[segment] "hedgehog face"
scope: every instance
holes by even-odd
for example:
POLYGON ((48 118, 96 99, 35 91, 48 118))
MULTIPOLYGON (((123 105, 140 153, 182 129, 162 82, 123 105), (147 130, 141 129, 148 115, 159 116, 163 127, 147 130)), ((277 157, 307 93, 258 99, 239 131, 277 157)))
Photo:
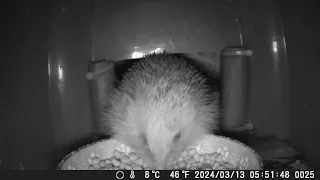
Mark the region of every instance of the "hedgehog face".
MULTIPOLYGON (((145 143, 148 152, 144 154, 149 154, 149 164, 153 164, 151 166, 156 169, 167 169, 173 160, 177 158, 184 149, 187 143, 186 138, 185 127, 184 123, 187 117, 183 116, 179 113, 175 114, 169 113, 171 116, 167 116, 165 112, 161 111, 160 112, 158 108, 157 113, 155 111, 148 115, 143 117, 146 123, 144 130, 145 130, 141 137, 145 143)), ((188 118, 193 118, 193 116, 187 113, 186 115, 189 115, 188 118)))
POLYGON ((162 169, 167 169, 167 166, 170 164, 171 160, 170 155, 172 151, 172 148, 175 147, 175 143, 179 143, 181 137, 181 133, 178 131, 179 132, 174 132, 166 130, 163 130, 163 133, 159 134, 158 135, 157 137, 153 136, 149 136, 147 140, 147 145, 150 157, 149 158, 152 162, 150 163, 153 168, 161 170, 162 169))
POLYGON ((203 127, 199 121, 200 120, 192 109, 188 107, 182 108, 174 113, 166 111, 170 113, 157 114, 157 116, 149 116, 148 123, 146 130, 146 138, 147 146, 149 149, 149 153, 154 161, 154 167, 157 169, 162 168, 169 169, 171 166, 173 161, 178 159, 181 155, 182 152, 192 145, 206 133, 206 131, 203 127), (169 114, 172 116, 166 116, 163 114, 169 114))

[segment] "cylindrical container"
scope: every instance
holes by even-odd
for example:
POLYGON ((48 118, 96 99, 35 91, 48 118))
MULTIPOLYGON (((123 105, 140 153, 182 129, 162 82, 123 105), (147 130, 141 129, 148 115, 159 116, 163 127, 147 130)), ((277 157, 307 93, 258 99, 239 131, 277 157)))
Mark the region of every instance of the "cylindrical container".
POLYGON ((107 106, 108 98, 110 97, 111 91, 115 86, 116 78, 115 70, 114 66, 114 62, 109 60, 103 60, 99 61, 91 61, 89 64, 89 71, 87 74, 87 79, 90 80, 90 92, 92 108, 93 116, 96 125, 97 133, 101 133, 103 131, 101 126, 100 125, 101 115, 101 111, 107 106))
POLYGON ((221 51, 221 99, 222 121, 222 126, 224 130, 234 129, 238 128, 242 126, 247 122, 248 92, 248 61, 247 57, 251 55, 253 51, 240 47, 230 47, 232 48, 227 48, 221 51))

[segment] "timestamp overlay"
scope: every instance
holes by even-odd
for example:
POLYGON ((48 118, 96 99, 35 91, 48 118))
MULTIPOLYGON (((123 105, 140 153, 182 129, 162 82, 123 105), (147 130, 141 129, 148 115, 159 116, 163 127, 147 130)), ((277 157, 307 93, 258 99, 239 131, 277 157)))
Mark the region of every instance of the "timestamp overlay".
MULTIPOLYGON (((123 179, 140 179, 140 178, 147 179, 206 179, 291 179, 316 179, 316 171, 312 170, 297 170, 293 171, 289 170, 279 170, 275 171, 271 170, 165 170, 161 171, 153 170, 140 170, 136 171, 131 171, 126 178, 123 177, 123 179)), ((122 179, 118 177, 117 179, 122 179)))
POLYGON ((272 170, 260 170, 258 171, 246 171, 247 178, 254 179, 315 179, 316 175, 316 172, 313 170, 276 170, 278 171, 272 170))

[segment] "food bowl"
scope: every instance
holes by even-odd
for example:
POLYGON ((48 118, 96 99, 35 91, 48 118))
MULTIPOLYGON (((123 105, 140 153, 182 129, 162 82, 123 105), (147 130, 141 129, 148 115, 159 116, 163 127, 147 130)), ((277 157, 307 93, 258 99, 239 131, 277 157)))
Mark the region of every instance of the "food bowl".
MULTIPOLYGON (((196 142, 193 148, 197 149, 197 152, 201 154, 210 154, 216 152, 222 154, 222 159, 228 162, 234 166, 242 170, 259 170, 263 169, 261 159, 257 153, 249 147, 239 142, 226 137, 211 135, 205 135, 204 138, 196 142)), ((100 159, 107 159, 113 156, 114 150, 129 153, 134 151, 129 147, 122 143, 114 139, 106 139, 86 146, 72 152, 65 157, 60 163, 57 170, 88 170, 90 165, 93 157, 97 157, 100 159)))

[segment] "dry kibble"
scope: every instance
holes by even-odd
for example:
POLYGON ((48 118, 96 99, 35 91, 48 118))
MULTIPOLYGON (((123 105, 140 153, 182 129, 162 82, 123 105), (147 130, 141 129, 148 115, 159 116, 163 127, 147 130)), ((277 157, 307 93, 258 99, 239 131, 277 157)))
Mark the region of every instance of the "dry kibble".
POLYGON ((113 153, 115 158, 116 157, 118 159, 121 157, 122 153, 117 150, 116 149, 113 153))
POLYGON ((186 157, 188 153, 187 151, 183 151, 181 155, 182 158, 186 157))
POLYGON ((100 167, 99 163, 97 163, 93 165, 95 169, 100 169, 100 167))
POLYGON ((120 167, 120 162, 116 159, 112 159, 112 163, 113 165, 118 167, 119 165, 120 167))
POLYGON ((187 161, 190 157, 189 156, 185 156, 183 159, 183 161, 187 162, 187 161))
POLYGON ((144 165, 143 164, 143 160, 140 158, 136 160, 135 163, 140 166, 144 165))
POLYGON ((143 165, 142 165, 144 169, 148 167, 148 164, 145 162, 143 162, 143 165))
POLYGON ((212 166, 207 164, 202 167, 203 169, 207 169, 212 170, 212 166))
POLYGON ((194 155, 197 151, 196 149, 189 149, 188 152, 190 155, 194 155))
POLYGON ((185 162, 189 163, 193 163, 196 162, 194 158, 193 157, 189 157, 185 159, 185 162))
POLYGON ((130 165, 126 164, 124 169, 128 170, 132 170, 132 167, 130 165))
POLYGON ((228 162, 224 162, 220 164, 222 165, 226 168, 229 168, 230 164, 228 162))
POLYGON ((217 170, 224 170, 224 166, 220 164, 221 165, 219 165, 214 169, 217 170))
POLYGON ((205 158, 206 160, 210 160, 210 154, 205 154, 205 158))
POLYGON ((219 167, 220 163, 216 161, 215 161, 213 165, 212 164, 212 169, 214 169, 214 171, 217 167, 218 165, 219 167))
POLYGON ((223 158, 223 155, 219 153, 216 158, 216 161, 221 162, 222 162, 223 158))
POLYGON ((101 161, 99 164, 101 168, 105 167, 106 163, 105 161, 101 161))
MULTIPOLYGON (((180 157, 174 161, 170 160, 172 162, 169 169, 173 169, 178 170, 178 169, 197 170, 208 170, 217 169, 221 170, 230 169, 239 169, 239 167, 235 167, 230 163, 225 161, 222 154, 217 152, 209 154, 199 154, 195 148, 193 148, 182 152, 180 157)), ((90 170, 142 170, 142 169, 146 170, 150 170, 147 163, 141 158, 137 156, 137 154, 133 152, 127 155, 119 150, 115 150, 113 153, 113 156, 107 159, 100 160, 98 157, 94 157, 88 161, 92 164, 87 168, 90 170)))
POLYGON ((187 163, 186 168, 186 169, 190 169, 191 168, 191 164, 189 163, 187 163))
POLYGON ((200 168, 206 164, 203 163, 197 163, 197 166, 200 168))
POLYGON ((233 169, 235 169, 234 165, 230 164, 228 167, 228 168, 233 169))
POLYGON ((200 155, 198 154, 194 154, 193 156, 195 160, 195 161, 199 161, 200 155))
POLYGON ((199 160, 199 162, 203 163, 204 161, 204 155, 200 155, 199 160))
POLYGON ((213 166, 215 162, 215 160, 211 161, 210 165, 213 166))
POLYGON ((129 160, 133 162, 137 159, 139 158, 133 153, 129 155, 129 160))
POLYGON ((176 160, 172 161, 171 160, 171 164, 177 164, 179 162, 176 160))
POLYGON ((179 167, 177 163, 174 163, 172 166, 172 168, 176 170, 180 168, 179 167))
POLYGON ((186 163, 182 161, 179 161, 178 164, 179 168, 181 168, 181 169, 185 167, 186 165, 186 163))
POLYGON ((197 170, 198 166, 197 168, 197 164, 193 163, 194 164, 191 164, 190 170, 197 170))
POLYGON ((216 160, 218 153, 212 153, 210 157, 211 160, 214 161, 216 160))
POLYGON ((126 165, 124 164, 126 163, 121 162, 119 167, 120 169, 124 169, 126 165))
POLYGON ((104 167, 107 169, 110 169, 114 166, 112 164, 108 164, 104 167))
POLYGON ((130 161, 128 156, 124 154, 121 158, 120 158, 123 163, 129 163, 130 161))
POLYGON ((112 167, 103 167, 105 168, 101 168, 101 170, 112 170, 112 167))
POLYGON ((99 163, 100 162, 99 158, 95 158, 91 160, 91 164, 93 165, 99 163))
POLYGON ((133 167, 133 170, 142 170, 141 166, 136 165, 136 166, 133 167))
POLYGON ((106 160, 105 161, 106 164, 111 164, 111 160, 108 159, 106 160))
POLYGON ((211 164, 211 160, 206 158, 204 162, 206 164, 211 164))

